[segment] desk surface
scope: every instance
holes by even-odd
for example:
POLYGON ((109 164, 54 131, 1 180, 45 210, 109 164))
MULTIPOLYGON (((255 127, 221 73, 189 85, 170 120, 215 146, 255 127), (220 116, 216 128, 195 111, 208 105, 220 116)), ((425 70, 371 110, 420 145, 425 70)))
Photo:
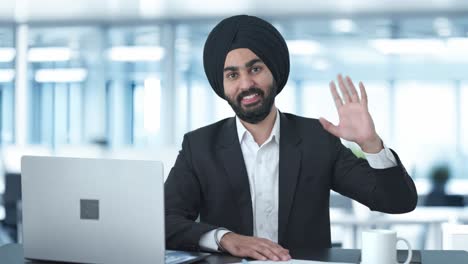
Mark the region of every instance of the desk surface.
MULTIPOLYGON (((345 262, 358 263, 360 255, 360 250, 354 249, 345 249, 331 248, 333 249, 313 250, 291 250, 290 252, 293 258, 300 259, 304 259, 324 261, 345 262)), ((468 252, 464 251, 457 251, 425 250, 421 251, 421 260, 422 264, 438 264, 442 263, 459 264, 464 264, 468 263, 468 252)), ((0 259, 2 264, 14 264, 35 263, 25 261, 23 257, 23 249, 21 244, 9 244, 0 247, 0 259)), ((239 262, 241 259, 229 256, 218 254, 214 254, 209 257, 200 263, 209 264, 215 264, 239 262)), ((43 264, 47 264, 47 262, 37 262, 43 264)))

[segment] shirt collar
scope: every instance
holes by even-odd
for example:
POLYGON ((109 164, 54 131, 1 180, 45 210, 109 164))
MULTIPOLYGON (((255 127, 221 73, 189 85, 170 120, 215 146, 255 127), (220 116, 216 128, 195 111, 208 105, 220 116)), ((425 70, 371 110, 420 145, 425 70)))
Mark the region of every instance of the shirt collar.
MULTIPOLYGON (((279 143, 280 137, 280 114, 278 108, 276 111, 276 117, 274 125, 268 140, 267 139, 267 143, 271 138, 277 142, 278 143, 279 143)), ((240 120, 238 116, 236 116, 236 124, 238 137, 239 139, 239 143, 242 143, 242 141, 249 132, 250 135, 250 133, 244 126, 240 120)))

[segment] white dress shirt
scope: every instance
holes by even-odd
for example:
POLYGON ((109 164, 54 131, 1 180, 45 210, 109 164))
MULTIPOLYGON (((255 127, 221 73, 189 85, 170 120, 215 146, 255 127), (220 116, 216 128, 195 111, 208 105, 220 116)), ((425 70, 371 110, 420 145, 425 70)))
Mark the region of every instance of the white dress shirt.
MULTIPOLYGON (((258 237, 265 238, 278 243, 278 221, 272 219, 278 219, 279 185, 278 187, 279 173, 279 153, 280 131, 280 116, 279 111, 277 111, 274 125, 270 135, 260 147, 255 141, 252 135, 244 126, 236 116, 237 131, 241 148, 247 171, 249 182, 253 211, 253 236, 258 237)), ((383 150, 376 154, 364 153, 371 167, 377 169, 383 169, 396 166, 397 162, 393 154, 385 145, 383 150)), ((201 237, 199 244, 203 249, 208 250, 217 251, 218 247, 214 238, 215 230, 212 230, 201 237)), ((224 230, 220 230, 217 234, 219 242, 223 235, 231 231, 224 230)))

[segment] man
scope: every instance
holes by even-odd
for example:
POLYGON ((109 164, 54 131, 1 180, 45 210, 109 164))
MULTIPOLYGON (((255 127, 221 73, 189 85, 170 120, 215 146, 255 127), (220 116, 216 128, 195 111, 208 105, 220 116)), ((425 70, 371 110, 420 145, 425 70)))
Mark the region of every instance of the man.
POLYGON ((376 132, 367 105, 367 97, 363 84, 359 83, 360 97, 351 79, 338 76, 338 83, 342 96, 338 94, 335 82, 330 83, 331 90, 339 115, 339 124, 335 126, 325 119, 316 120, 278 112, 274 102, 275 97, 285 86, 289 72, 289 55, 285 40, 271 24, 256 17, 242 15, 228 18, 220 22, 209 35, 204 48, 204 66, 207 77, 214 91, 229 103, 236 113, 236 117, 226 119, 185 134, 181 150, 165 184, 166 224, 166 239, 168 248, 195 250, 201 249, 225 251, 235 256, 266 260, 289 260, 289 248, 330 248, 329 193, 333 190, 367 205, 370 209, 390 213, 404 213, 414 209, 417 201, 417 193, 413 182, 395 153, 385 147, 376 132), (341 143, 340 138, 358 143, 368 159, 358 159, 341 143))

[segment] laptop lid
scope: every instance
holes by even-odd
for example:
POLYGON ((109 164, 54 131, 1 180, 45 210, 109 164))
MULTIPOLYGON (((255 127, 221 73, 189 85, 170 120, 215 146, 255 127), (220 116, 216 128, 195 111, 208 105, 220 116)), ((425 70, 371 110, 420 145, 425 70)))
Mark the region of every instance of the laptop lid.
POLYGON ((165 247, 163 178, 163 164, 156 161, 145 161, 123 160, 24 156, 22 160, 22 173, 23 242, 25 258, 45 260, 92 263, 164 263, 165 247))

